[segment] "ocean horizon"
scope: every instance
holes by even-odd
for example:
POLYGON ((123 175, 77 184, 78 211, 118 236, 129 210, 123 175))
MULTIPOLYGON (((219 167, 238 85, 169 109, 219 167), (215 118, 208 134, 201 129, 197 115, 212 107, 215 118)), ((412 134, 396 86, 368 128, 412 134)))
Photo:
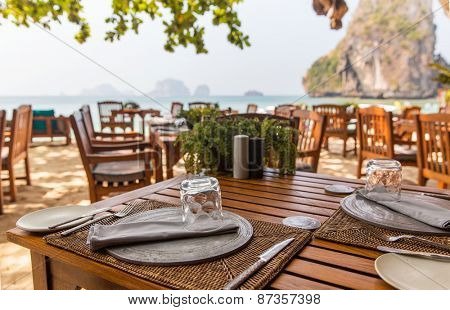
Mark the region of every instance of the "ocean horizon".
POLYGON ((404 105, 417 105, 421 106, 424 113, 432 113, 438 111, 438 103, 436 98, 422 99, 376 99, 337 97, 304 97, 292 95, 266 96, 218 96, 198 97, 194 96, 184 97, 157 97, 153 99, 143 96, 128 96, 124 95, 114 96, 71 96, 65 95, 63 96, 0 96, 0 109, 6 110, 10 119, 12 110, 22 104, 31 104, 33 109, 37 110, 54 109, 57 115, 63 115, 67 116, 86 104, 90 105, 94 118, 98 117, 97 101, 113 100, 127 102, 135 102, 139 104, 141 108, 146 109, 151 108, 160 110, 163 115, 170 113, 171 103, 175 101, 184 103, 186 109, 189 102, 200 101, 218 103, 221 109, 225 109, 230 108, 244 114, 249 103, 256 103, 261 112, 271 110, 277 105, 290 103, 305 104, 309 106, 326 103, 334 103, 338 104, 351 103, 356 103, 365 105, 376 104, 381 104, 387 107, 392 106, 393 110, 397 101, 404 105))

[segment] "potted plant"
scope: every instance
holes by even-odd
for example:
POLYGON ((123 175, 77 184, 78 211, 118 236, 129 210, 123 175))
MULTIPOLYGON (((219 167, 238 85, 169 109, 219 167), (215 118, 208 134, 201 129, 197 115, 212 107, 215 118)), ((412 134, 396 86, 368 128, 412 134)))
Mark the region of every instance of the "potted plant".
POLYGON ((232 152, 233 136, 241 134, 251 137, 257 137, 264 138, 265 142, 265 147, 264 162, 266 166, 278 168, 281 174, 293 174, 295 171, 295 161, 297 153, 296 144, 297 131, 293 128, 285 121, 267 118, 262 121, 256 118, 250 119, 238 117, 228 118, 218 118, 215 112, 211 111, 209 115, 203 114, 203 120, 195 123, 190 131, 182 133, 178 136, 177 141, 180 145, 182 154, 184 154, 186 172, 194 173, 198 173, 205 169, 213 173, 220 172, 229 172, 232 168, 233 156, 232 152))

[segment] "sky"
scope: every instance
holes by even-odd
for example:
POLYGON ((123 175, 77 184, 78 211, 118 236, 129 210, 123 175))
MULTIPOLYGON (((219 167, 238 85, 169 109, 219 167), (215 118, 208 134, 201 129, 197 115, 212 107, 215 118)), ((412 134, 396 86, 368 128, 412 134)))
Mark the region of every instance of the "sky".
MULTIPOLYGON (((192 91, 200 84, 209 85, 212 95, 240 95, 251 89, 259 90, 268 95, 301 95, 303 91, 301 80, 307 69, 317 58, 333 49, 343 36, 352 13, 358 4, 358 0, 347 0, 350 11, 344 18, 344 28, 338 31, 329 29, 329 20, 314 13, 310 0, 246 0, 238 6, 238 13, 243 25, 242 30, 250 36, 252 47, 242 50, 230 44, 226 38, 227 32, 225 27, 212 26, 207 18, 202 19, 206 26, 205 42, 209 53, 205 55, 197 55, 193 48, 178 47, 174 53, 168 53, 163 48, 165 38, 161 21, 148 21, 142 25, 139 35, 130 32, 118 42, 110 43, 103 40, 105 31, 110 27, 103 22, 110 13, 110 0, 84 0, 85 15, 91 25, 92 35, 85 44, 78 44, 73 38, 77 28, 69 23, 53 24, 51 33, 68 43, 84 54, 98 62, 140 90, 146 93, 153 90, 156 82, 168 78, 181 79, 192 91)), ((29 28, 19 27, 2 20, 0 27, 0 58, 2 62, 0 73, 0 96, 64 95, 77 95, 84 89, 107 83, 122 91, 129 92, 130 88, 110 74, 99 68, 45 32, 33 26, 29 28)), ((435 17, 437 28, 437 42, 436 51, 450 61, 450 21, 441 10, 435 17)), ((434 8, 438 6, 438 0, 433 0, 434 8)))

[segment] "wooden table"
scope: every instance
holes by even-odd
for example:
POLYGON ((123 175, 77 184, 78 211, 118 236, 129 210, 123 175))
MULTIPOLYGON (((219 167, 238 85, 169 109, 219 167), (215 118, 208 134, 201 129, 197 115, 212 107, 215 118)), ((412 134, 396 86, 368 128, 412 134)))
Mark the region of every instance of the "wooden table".
MULTIPOLYGON (((152 127, 152 123, 149 121, 150 137, 150 142, 158 145, 163 149, 165 153, 166 173, 166 178, 168 179, 173 178, 173 166, 181 159, 181 155, 180 146, 176 142, 177 137, 180 131, 176 131, 168 133, 157 129, 157 127, 152 127)), ((165 128, 171 128, 170 127, 165 128)))
MULTIPOLYGON (((323 223, 338 209, 341 198, 324 193, 324 186, 328 184, 346 184, 354 187, 361 186, 362 181, 336 177, 328 175, 298 172, 293 176, 279 176, 275 170, 267 170, 262 180, 236 180, 229 177, 219 177, 221 187, 224 208, 248 218, 280 223, 284 217, 296 215, 307 215, 318 219, 323 223)), ((377 251, 316 239, 303 248, 286 267, 267 287, 274 289, 392 289, 389 285, 379 278, 374 269, 374 259, 383 253, 377 251)), ((40 235, 27 233, 15 227, 7 232, 8 240, 31 250, 34 287, 38 289, 72 289, 76 288, 97 289, 165 289, 161 285, 153 283, 115 268, 108 266, 59 248, 46 244, 40 235)), ((145 199, 154 199, 175 203, 179 203, 179 185, 185 176, 181 176, 92 204, 97 208, 118 205, 138 198, 145 199)), ((437 193, 450 192, 432 188, 409 186, 404 186, 405 190, 437 193)))
POLYGON ((160 112, 159 110, 151 109, 131 109, 125 108, 127 109, 119 110, 113 110, 111 115, 112 119, 114 119, 119 115, 123 115, 123 116, 127 115, 131 118, 132 122, 134 122, 134 118, 136 115, 140 116, 141 120, 142 129, 141 133, 145 136, 145 123, 146 123, 145 119, 146 115, 150 115, 153 117, 158 117, 160 116, 160 112))

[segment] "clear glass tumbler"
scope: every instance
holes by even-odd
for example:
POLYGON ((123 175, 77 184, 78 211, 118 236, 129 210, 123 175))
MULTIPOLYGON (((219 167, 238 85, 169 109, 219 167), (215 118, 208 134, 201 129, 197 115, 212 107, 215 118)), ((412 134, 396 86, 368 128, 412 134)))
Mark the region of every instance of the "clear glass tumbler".
POLYGON ((368 162, 366 171, 367 175, 367 179, 365 188, 367 195, 370 197, 376 198, 376 200, 399 201, 401 197, 402 168, 399 161, 387 159, 373 159, 368 162))
POLYGON ((207 227, 214 229, 222 225, 223 214, 222 209, 221 192, 219 183, 217 179, 213 177, 201 176, 197 176, 190 179, 184 180, 181 184, 180 190, 181 194, 182 212, 182 220, 186 223, 186 227, 192 230, 198 229, 203 230, 207 227))

